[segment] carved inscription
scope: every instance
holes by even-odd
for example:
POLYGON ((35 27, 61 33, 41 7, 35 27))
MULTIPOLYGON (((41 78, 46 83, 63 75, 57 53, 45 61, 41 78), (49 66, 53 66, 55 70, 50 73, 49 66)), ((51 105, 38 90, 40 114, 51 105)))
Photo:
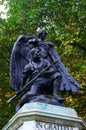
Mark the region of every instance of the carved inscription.
POLYGON ((36 126, 37 130, 73 130, 73 127, 64 125, 56 124, 52 123, 54 124, 50 123, 40 122, 36 122, 36 126))

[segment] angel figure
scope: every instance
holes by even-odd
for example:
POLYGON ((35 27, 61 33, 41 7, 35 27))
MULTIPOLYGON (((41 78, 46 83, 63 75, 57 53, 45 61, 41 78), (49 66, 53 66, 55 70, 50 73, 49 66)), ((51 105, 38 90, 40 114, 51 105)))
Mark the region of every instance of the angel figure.
POLYGON ((11 57, 10 77, 10 79, 11 87, 16 91, 16 95, 15 95, 7 102, 12 102, 19 94, 23 96, 22 97, 19 103, 16 108, 18 111, 25 103, 29 102, 33 102, 38 101, 53 104, 64 106, 66 106, 62 103, 64 102, 64 98, 60 97, 58 93, 60 91, 69 91, 77 93, 79 88, 79 84, 78 83, 69 73, 61 61, 57 51, 55 50, 54 45, 52 42, 45 42, 44 40, 46 36, 46 30, 42 29, 38 34, 38 35, 31 34, 26 36, 22 35, 18 38, 13 47, 11 57), (51 95, 51 97, 48 97, 48 95, 51 95), (22 94, 22 92, 23 92, 25 93, 22 94))

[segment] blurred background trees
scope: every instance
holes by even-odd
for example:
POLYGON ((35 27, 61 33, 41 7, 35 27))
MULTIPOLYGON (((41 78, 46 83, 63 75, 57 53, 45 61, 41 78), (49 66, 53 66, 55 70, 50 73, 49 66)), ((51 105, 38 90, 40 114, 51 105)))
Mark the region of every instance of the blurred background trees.
POLYGON ((14 92, 11 90, 9 81, 10 75, 9 69, 10 67, 10 56, 13 45, 16 40, 20 34, 22 34, 26 35, 30 32, 34 33, 38 33, 35 31, 40 28, 44 28, 46 29, 48 34, 46 40, 46 41, 50 41, 54 43, 55 47, 59 53, 59 55, 61 55, 66 51, 68 52, 61 58, 63 63, 71 74, 80 84, 80 90, 78 94, 73 94, 71 95, 67 93, 61 93, 66 99, 66 100, 65 104, 69 107, 74 108, 78 113, 78 115, 86 120, 86 7, 86 0, 70 0, 72 1, 66 0, 46 0, 20 0, 22 1, 16 0, 0 0, 0 5, 4 5, 5 9, 7 9, 7 13, 6 13, 4 18, 3 16, 3 12, 1 10, 0 15, 0 67, 0 127, 2 128, 15 113, 15 105, 17 101, 16 102, 9 105, 8 106, 7 101, 13 94, 14 96, 14 92))

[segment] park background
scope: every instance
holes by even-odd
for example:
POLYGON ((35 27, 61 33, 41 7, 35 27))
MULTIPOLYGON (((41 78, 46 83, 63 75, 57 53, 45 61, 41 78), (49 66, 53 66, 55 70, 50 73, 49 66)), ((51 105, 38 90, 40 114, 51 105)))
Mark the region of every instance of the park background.
POLYGON ((65 52, 67 52, 61 59, 67 69, 70 73, 80 84, 80 89, 78 94, 74 94, 74 93, 70 94, 66 92, 67 93, 60 93, 64 98, 65 96, 65 103, 67 107, 70 107, 75 109, 80 117, 82 117, 86 122, 86 0, 46 0, 0 0, 0 7, 4 8, 0 12, 0 129, 4 126, 15 113, 15 107, 18 101, 16 101, 10 104, 7 104, 8 99, 16 93, 10 88, 10 57, 12 48, 19 35, 23 34, 26 35, 31 32, 35 34, 36 34, 38 29, 43 28, 47 29, 47 36, 45 40, 46 41, 50 41, 54 43, 55 47, 58 52, 60 56, 65 52))

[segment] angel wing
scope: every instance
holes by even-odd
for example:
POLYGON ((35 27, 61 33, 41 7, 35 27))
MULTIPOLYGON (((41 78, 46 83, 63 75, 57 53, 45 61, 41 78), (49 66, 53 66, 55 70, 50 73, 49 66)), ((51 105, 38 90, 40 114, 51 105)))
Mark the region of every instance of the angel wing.
POLYGON ((22 85, 21 84, 21 80, 22 72, 24 68, 25 65, 29 62, 31 54, 30 56, 30 49, 27 43, 28 41, 28 36, 20 35, 17 40, 14 44, 11 55, 10 64, 10 82, 12 89, 16 91, 21 89, 22 85))
POLYGON ((56 66, 60 72, 62 76, 61 86, 60 87, 60 91, 67 91, 78 92, 79 86, 80 86, 78 82, 71 76, 61 61, 60 57, 59 57, 58 53, 55 49, 53 45, 53 43, 48 43, 50 47, 50 51, 51 55, 50 53, 51 56, 53 61, 57 60, 57 62, 56 66))

